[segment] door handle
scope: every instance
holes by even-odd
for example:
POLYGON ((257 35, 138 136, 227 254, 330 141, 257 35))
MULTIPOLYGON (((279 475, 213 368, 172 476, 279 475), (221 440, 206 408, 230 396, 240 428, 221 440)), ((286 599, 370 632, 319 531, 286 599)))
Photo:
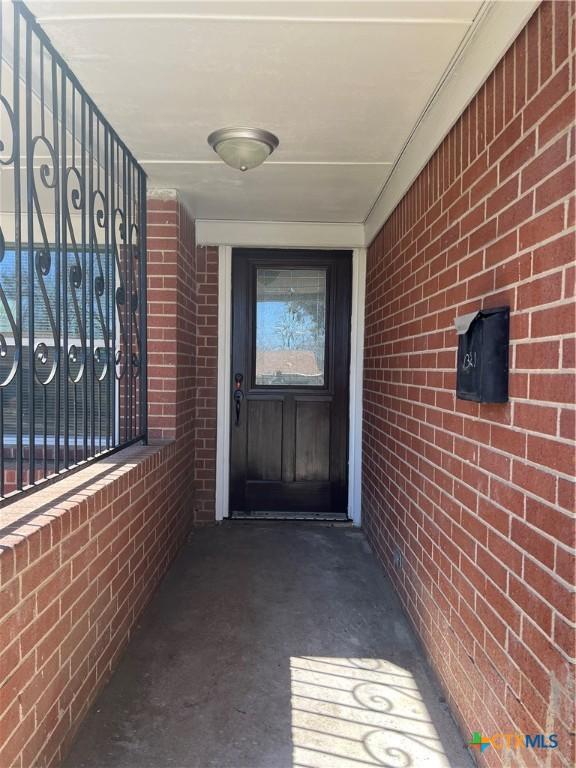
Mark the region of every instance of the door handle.
POLYGON ((234 377, 235 383, 235 387, 233 397, 235 403, 236 421, 236 426, 239 426, 240 422, 240 418, 241 404, 244 398, 244 394, 241 388, 243 380, 243 375, 240 373, 236 373, 234 377))

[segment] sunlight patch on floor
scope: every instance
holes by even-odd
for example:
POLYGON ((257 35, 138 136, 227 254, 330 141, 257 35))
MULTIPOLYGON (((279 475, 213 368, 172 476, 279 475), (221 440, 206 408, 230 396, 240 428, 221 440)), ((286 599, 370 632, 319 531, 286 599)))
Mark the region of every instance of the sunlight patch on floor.
POLYGON ((451 768, 439 737, 413 677, 410 672, 390 662, 376 659, 306 657, 291 657, 291 691, 293 768, 360 768, 364 766, 384 766, 388 768, 451 768))

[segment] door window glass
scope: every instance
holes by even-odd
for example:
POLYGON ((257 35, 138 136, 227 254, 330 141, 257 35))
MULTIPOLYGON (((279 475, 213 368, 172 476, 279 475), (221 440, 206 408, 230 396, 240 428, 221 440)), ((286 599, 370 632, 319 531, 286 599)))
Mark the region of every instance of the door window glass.
POLYGON ((256 368, 255 385, 300 386, 325 386, 326 290, 326 269, 273 269, 263 268, 257 270, 256 311, 256 368))

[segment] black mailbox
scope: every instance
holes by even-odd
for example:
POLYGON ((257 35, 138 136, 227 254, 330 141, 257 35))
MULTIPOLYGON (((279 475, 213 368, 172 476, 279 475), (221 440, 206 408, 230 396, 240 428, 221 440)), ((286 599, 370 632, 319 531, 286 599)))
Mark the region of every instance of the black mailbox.
POLYGON ((509 307, 485 309, 456 318, 455 323, 458 335, 457 374, 456 388, 458 398, 483 403, 502 403, 508 401, 508 380, 509 366, 508 362, 509 334, 509 307))

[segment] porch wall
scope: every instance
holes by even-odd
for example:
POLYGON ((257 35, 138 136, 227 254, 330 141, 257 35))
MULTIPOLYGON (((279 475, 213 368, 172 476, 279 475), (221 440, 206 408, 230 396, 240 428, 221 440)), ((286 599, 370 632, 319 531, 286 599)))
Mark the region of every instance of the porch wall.
POLYGON ((151 197, 148 202, 148 291, 149 433, 152 438, 179 439, 191 461, 188 493, 195 523, 207 523, 215 520, 217 359, 218 289, 218 247, 196 246, 193 222, 175 196, 151 197))
MULTIPOLYGON (((363 518, 368 536, 400 594, 465 733, 558 733, 559 749, 524 752, 529 763, 574 764, 572 712, 575 602, 571 587, 574 575, 574 369, 575 284, 574 109, 574 3, 546 2, 541 5, 413 185, 368 250, 365 356, 363 518), (484 306, 511 306, 510 402, 503 405, 480 405, 455 399, 455 317, 484 306)), ((482 764, 497 766, 510 757, 491 747, 479 758, 482 764)))
POLYGON ((186 499, 190 463, 175 441, 164 445, 131 447, 12 504, 3 514, 3 524, 9 514, 15 522, 0 535, 0 767, 5 768, 57 765, 87 710, 113 670, 141 612, 182 544, 190 524, 191 512, 186 499))
POLYGON ((193 222, 174 197, 149 200, 149 421, 151 446, 128 448, 0 510, 0 764, 1 768, 57 765, 86 711, 110 675, 144 607, 182 544, 191 525, 214 520, 217 250, 195 247, 193 222))

